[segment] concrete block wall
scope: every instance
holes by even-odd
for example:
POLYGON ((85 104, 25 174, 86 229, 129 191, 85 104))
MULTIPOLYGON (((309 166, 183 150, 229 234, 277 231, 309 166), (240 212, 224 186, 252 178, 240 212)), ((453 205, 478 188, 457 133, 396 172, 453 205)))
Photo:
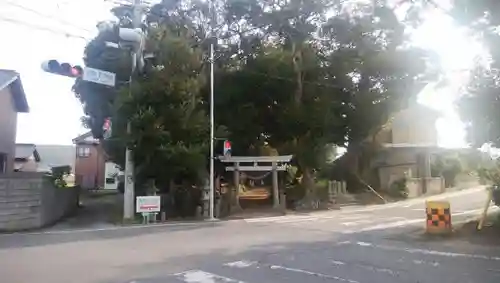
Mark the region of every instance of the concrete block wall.
POLYGON ((73 211, 77 208, 78 200, 78 190, 75 188, 58 188, 51 184, 50 180, 44 177, 43 173, 33 172, 15 172, 13 173, 0 175, 0 231, 15 231, 38 228, 54 223, 73 211))
POLYGON ((423 189, 424 181, 427 189, 426 195, 432 195, 439 194, 445 192, 444 184, 444 180, 439 177, 433 177, 429 178, 407 178, 406 184, 408 191, 408 198, 412 198, 417 197, 424 195, 423 189))

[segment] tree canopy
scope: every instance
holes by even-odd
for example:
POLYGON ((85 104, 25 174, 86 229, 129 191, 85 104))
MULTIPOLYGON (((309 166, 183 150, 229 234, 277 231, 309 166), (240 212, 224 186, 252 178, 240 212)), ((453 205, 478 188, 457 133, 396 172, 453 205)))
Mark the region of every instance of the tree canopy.
POLYGON ((500 94, 500 36, 497 30, 500 23, 500 17, 499 2, 482 0, 476 1, 455 0, 453 8, 450 12, 457 22, 468 28, 470 36, 480 41, 487 50, 489 54, 482 60, 478 60, 474 70, 470 74, 470 78, 469 83, 457 104, 462 121, 465 123, 467 132, 467 140, 474 146, 479 147, 485 143, 491 143, 496 146, 500 146, 500 114, 498 110, 500 106, 499 102, 500 94))
MULTIPOLYGON (((123 166, 123 154, 125 143, 133 147, 135 163, 140 166, 139 175, 162 180, 198 180, 206 171, 208 136, 208 47, 210 42, 216 42, 215 81, 215 116, 219 138, 222 133, 232 141, 234 154, 245 155, 266 143, 281 154, 292 154, 307 187, 311 185, 314 170, 323 164, 332 145, 346 146, 350 155, 350 170, 357 175, 360 149, 373 137, 394 113, 408 106, 427 83, 436 78, 437 71, 432 54, 411 44, 408 32, 410 26, 406 17, 399 19, 393 7, 384 1, 374 1, 368 4, 343 1, 316 0, 307 2, 296 0, 271 2, 259 0, 230 0, 215 6, 215 17, 210 16, 207 4, 201 1, 165 1, 152 7, 147 14, 148 52, 153 52, 155 59, 145 75, 136 79, 129 90, 127 83, 113 90, 80 81, 75 82, 75 91, 82 101, 89 117, 111 116, 113 123, 113 137, 105 142, 106 149, 112 159, 123 166), (131 121, 131 134, 126 134, 127 120, 131 121)), ((113 40, 112 34, 100 34, 85 49, 85 62, 88 66, 116 72, 122 81, 127 81, 130 68, 127 62, 128 54, 107 49, 102 42, 113 40)))

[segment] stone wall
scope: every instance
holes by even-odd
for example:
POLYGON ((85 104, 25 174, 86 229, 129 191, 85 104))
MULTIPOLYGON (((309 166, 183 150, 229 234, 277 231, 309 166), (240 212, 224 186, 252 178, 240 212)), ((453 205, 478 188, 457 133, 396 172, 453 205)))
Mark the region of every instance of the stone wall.
POLYGON ((467 174, 463 173, 456 176, 455 180, 455 184, 453 188, 448 188, 445 190, 450 191, 457 190, 455 191, 462 190, 477 187, 481 185, 480 182, 479 177, 476 176, 471 174, 467 174))
POLYGON ((78 190, 75 188, 58 188, 53 185, 49 179, 43 176, 43 173, 33 172, 17 172, 9 174, 0 174, 0 231, 16 231, 43 227, 54 223, 75 210, 78 204, 78 190))
POLYGON ((408 191, 408 198, 412 198, 417 197, 424 195, 424 191, 423 187, 425 182, 426 191, 425 195, 432 195, 439 194, 445 192, 444 184, 444 180, 440 177, 432 178, 407 178, 406 184, 408 191))

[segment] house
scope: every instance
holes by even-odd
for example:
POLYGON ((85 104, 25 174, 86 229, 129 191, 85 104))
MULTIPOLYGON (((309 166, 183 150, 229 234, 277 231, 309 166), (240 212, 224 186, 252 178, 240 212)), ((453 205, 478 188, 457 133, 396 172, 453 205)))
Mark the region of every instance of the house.
POLYGON ((15 156, 14 171, 19 172, 39 172, 38 166, 41 159, 39 154, 34 144, 16 144, 15 149, 15 156))
POLYGON ((444 189, 441 178, 432 178, 431 175, 430 165, 431 155, 439 151, 437 130, 435 125, 439 116, 439 112, 420 104, 416 104, 396 114, 378 135, 376 139, 382 146, 372 164, 372 168, 376 169, 381 189, 389 189, 393 182, 403 178, 407 178, 407 185, 409 189, 410 196, 416 196, 427 193, 436 193, 440 192, 444 189))
POLYGON ((20 77, 19 73, 11 70, 6 70, 0 69, 0 174, 14 171, 15 156, 16 146, 15 147, 17 128, 17 117, 18 113, 29 113, 29 107, 20 77))
POLYGON ((73 143, 75 144, 75 150, 76 156, 74 170, 76 184, 85 189, 89 189, 104 188, 106 178, 105 176, 106 156, 98 139, 94 139, 90 131, 73 139, 73 143))
POLYGON ((21 143, 16 144, 14 171, 31 172, 51 172, 52 167, 63 166, 69 166, 73 169, 75 161, 75 155, 74 146, 70 145, 40 145, 21 143))
POLYGON ((41 159, 38 166, 40 171, 50 171, 52 167, 65 166, 69 165, 72 169, 71 173, 74 174, 75 160, 75 145, 55 145, 51 144, 45 145, 36 145, 36 149, 39 154, 41 159))

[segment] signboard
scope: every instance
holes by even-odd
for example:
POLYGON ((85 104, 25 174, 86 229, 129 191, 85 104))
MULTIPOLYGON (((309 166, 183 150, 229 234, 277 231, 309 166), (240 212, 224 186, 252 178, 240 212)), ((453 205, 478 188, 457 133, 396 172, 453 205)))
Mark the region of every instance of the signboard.
POLYGON ((93 82, 99 84, 101 84, 113 87, 115 86, 116 74, 111 72, 105 71, 98 69, 88 67, 84 67, 82 79, 86 81, 93 82))
POLYGON ((136 197, 136 212, 139 213, 145 213, 160 212, 161 204, 161 197, 159 196, 138 196, 140 197, 136 197))

